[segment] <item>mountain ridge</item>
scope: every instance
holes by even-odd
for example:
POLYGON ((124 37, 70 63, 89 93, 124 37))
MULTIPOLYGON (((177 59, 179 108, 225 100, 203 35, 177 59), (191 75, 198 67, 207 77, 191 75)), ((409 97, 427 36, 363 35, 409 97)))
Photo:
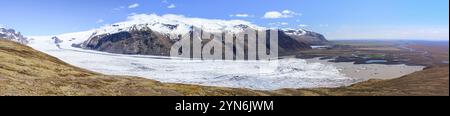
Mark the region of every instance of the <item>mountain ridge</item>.
POLYGON ((29 42, 28 38, 24 37, 20 32, 16 32, 16 30, 12 29, 5 28, 0 26, 0 38, 1 38, 14 41, 22 44, 27 44, 29 42))

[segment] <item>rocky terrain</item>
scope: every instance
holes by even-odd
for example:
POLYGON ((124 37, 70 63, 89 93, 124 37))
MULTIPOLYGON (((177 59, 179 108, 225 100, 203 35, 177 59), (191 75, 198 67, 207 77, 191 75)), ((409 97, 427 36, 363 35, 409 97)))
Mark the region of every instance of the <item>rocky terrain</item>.
POLYGON ((171 47, 175 42, 175 40, 169 38, 158 32, 153 31, 149 29, 143 29, 141 30, 137 30, 127 31, 111 34, 100 35, 91 37, 88 41, 86 41, 79 46, 75 45, 75 47, 79 47, 87 49, 95 50, 113 53, 124 54, 133 54, 152 55, 156 55, 169 56, 171 47))
POLYGON ((106 95, 115 96, 162 96, 175 95, 198 96, 260 96, 283 95, 306 96, 335 96, 358 95, 370 96, 415 95, 430 95, 449 96, 449 82, 448 65, 432 67, 426 69, 397 79, 387 80, 372 80, 356 84, 348 87, 334 88, 304 89, 284 89, 273 91, 258 91, 246 89, 240 89, 189 85, 164 83, 137 77, 132 77, 105 75, 72 66, 58 59, 40 52, 28 47, 15 42, 0 40, 0 95, 5 96, 12 96, 16 95, 27 96, 59 95, 66 96, 102 96, 106 95))
POLYGON ((29 40, 25 37, 19 32, 17 32, 13 29, 9 29, 0 27, 0 38, 13 41, 24 44, 27 44, 29 40))

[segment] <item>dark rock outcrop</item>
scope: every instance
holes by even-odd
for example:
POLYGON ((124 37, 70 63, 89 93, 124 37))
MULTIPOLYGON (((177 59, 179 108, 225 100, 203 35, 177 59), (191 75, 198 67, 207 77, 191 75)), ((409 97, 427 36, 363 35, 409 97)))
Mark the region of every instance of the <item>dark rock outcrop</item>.
POLYGON ((29 42, 27 38, 23 36, 20 32, 17 32, 13 29, 0 28, 0 39, 4 39, 17 42, 23 44, 27 44, 29 42))
POLYGON ((284 31, 279 31, 278 33, 279 41, 278 39, 279 49, 279 53, 283 54, 284 53, 294 52, 297 51, 307 49, 311 49, 310 45, 309 44, 302 41, 299 41, 291 35, 286 34, 284 31))
POLYGON ((108 34, 96 36, 92 37, 81 45, 72 45, 74 46, 78 46, 82 48, 95 50, 113 53, 124 54, 134 54, 153 55, 157 55, 168 56, 170 53, 170 48, 175 42, 162 34, 149 30, 141 30, 139 31, 126 31, 113 34, 108 34))
POLYGON ((61 49, 60 43, 61 43, 64 41, 62 40, 55 36, 56 37, 52 37, 52 41, 53 40, 55 45, 60 49, 61 49))

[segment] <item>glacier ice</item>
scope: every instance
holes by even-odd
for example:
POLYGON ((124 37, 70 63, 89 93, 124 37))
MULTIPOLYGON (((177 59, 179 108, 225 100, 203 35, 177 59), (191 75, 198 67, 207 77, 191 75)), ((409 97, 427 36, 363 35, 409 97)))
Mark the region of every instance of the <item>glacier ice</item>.
POLYGON ((29 45, 34 48, 56 57, 70 64, 90 70, 111 75, 117 75, 138 76, 163 82, 174 83, 195 84, 199 85, 244 88, 263 90, 273 90, 285 88, 306 88, 329 87, 334 87, 345 86, 354 83, 355 79, 344 76, 335 66, 318 63, 309 63, 301 59, 289 59, 289 58, 272 61, 207 61, 193 60, 173 59, 166 57, 158 56, 130 55, 114 54, 87 50, 71 47, 71 43, 82 41, 72 38, 82 38, 90 35, 85 33, 73 33, 59 36, 63 41, 58 48, 51 39, 52 36, 42 37, 35 37, 29 45))

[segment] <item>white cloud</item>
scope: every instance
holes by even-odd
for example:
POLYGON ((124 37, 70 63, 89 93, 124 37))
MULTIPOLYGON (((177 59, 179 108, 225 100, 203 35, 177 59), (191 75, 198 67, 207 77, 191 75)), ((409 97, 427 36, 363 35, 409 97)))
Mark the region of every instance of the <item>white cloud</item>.
POLYGON ((300 24, 299 27, 308 27, 308 25, 304 24, 300 24))
POLYGON ((266 12, 263 18, 268 19, 272 19, 287 18, 291 18, 297 16, 301 16, 302 14, 294 12, 295 11, 287 10, 282 10, 284 11, 279 12, 281 11, 272 11, 266 12))
POLYGON ((268 19, 272 19, 281 18, 283 17, 283 14, 277 11, 269 11, 271 12, 266 12, 264 16, 264 18, 268 19))
POLYGON ((276 28, 285 27, 289 25, 289 23, 285 22, 272 22, 274 23, 269 23, 269 26, 272 28, 276 28))
POLYGON ((100 19, 95 22, 97 23, 103 23, 105 21, 102 19, 100 19))
POLYGON ((322 27, 329 27, 329 25, 327 24, 320 24, 317 26, 322 27))
POLYGON ((130 5, 127 7, 129 8, 132 9, 130 8, 135 8, 139 7, 139 4, 137 3, 130 5))
POLYGON ((167 5, 167 8, 172 9, 178 7, 176 5, 172 3, 167 0, 162 0, 162 3, 165 5, 167 5))
POLYGON ((234 16, 239 17, 249 17, 249 15, 247 14, 237 14, 234 16))
POLYGON ((169 4, 168 0, 162 0, 162 3, 169 4))
POLYGON ((137 13, 133 12, 128 15, 131 16, 137 15, 137 13))
POLYGON ((125 9, 125 7, 124 6, 120 6, 120 7, 115 8, 112 10, 119 11, 123 9, 125 9))
POLYGON ((172 9, 172 8, 176 8, 176 5, 174 4, 169 5, 167 8, 172 9))
POLYGON ((238 14, 230 15, 230 17, 241 17, 242 18, 253 17, 253 16, 248 14, 242 13, 243 14, 238 14))

